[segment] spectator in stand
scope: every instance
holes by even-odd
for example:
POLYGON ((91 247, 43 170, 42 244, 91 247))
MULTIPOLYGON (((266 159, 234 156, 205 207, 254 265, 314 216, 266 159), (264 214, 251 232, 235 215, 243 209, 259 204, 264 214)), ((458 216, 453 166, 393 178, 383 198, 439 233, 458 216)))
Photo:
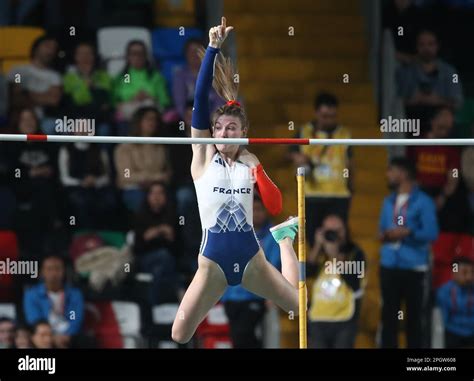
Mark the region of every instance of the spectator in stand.
POLYGON ((15 326, 13 320, 9 318, 5 317, 0 317, 0 349, 5 349, 12 348, 14 343, 14 336, 15 326))
POLYGON ((314 232, 315 242, 308 255, 308 273, 315 272, 316 278, 311 291, 311 305, 308 312, 309 322, 309 336, 310 346, 314 348, 353 348, 357 332, 362 298, 366 276, 365 255, 361 249, 350 239, 347 226, 338 215, 328 215, 324 220, 322 226, 314 232), (339 265, 342 271, 337 270, 339 265))
POLYGON ((430 244, 438 237, 438 227, 436 215, 436 208, 432 199, 417 186, 415 181, 416 175, 415 169, 408 159, 395 157, 391 161, 387 171, 388 185, 393 192, 384 199, 379 224, 380 237, 382 242, 381 253, 381 269, 380 276, 383 305, 382 310, 382 348, 398 348, 398 331, 399 313, 402 301, 406 302, 406 331, 408 348, 421 348, 423 341, 422 328, 422 315, 426 304, 425 295, 429 294, 425 279, 430 263, 430 244))
MULTIPOLYGON (((25 317, 28 324, 33 325, 41 321, 45 321, 49 324, 53 334, 54 345, 59 348, 76 347, 79 340, 84 314, 84 302, 82 294, 80 290, 71 286, 65 282, 65 266, 64 259, 59 256, 51 255, 44 258, 41 265, 41 273, 42 281, 37 285, 32 287, 25 292, 23 304, 25 317)), ((34 337, 38 332, 36 328, 33 335, 33 343, 37 346, 34 337)))
POLYGON ((0 210, 2 211, 0 214, 0 229, 8 230, 12 228, 14 223, 14 218, 16 206, 16 202, 14 193, 12 190, 12 184, 14 179, 12 175, 14 169, 12 165, 12 158, 8 151, 8 147, 10 147, 11 142, 0 142, 0 210))
POLYGON ((15 330, 15 332, 14 345, 16 349, 31 349, 32 347, 31 337, 31 333, 30 329, 26 326, 17 326, 15 330))
POLYGON ((383 29, 388 28, 392 33, 396 51, 396 57, 399 62, 404 63, 411 63, 415 57, 415 43, 416 37, 420 24, 420 20, 422 17, 422 12, 414 5, 412 0, 391 0, 385 4, 386 6, 383 13, 383 29))
MULTIPOLYGON (((173 98, 174 104, 182 120, 185 120, 185 115, 187 102, 194 102, 194 89, 201 63, 198 51, 202 46, 202 42, 197 39, 190 39, 185 42, 184 52, 186 59, 186 65, 175 72, 173 80, 173 98)), ((211 114, 224 103, 217 94, 213 88, 209 95, 210 113, 211 114)))
MULTIPOLYGON (((417 181, 423 191, 431 196, 436 204, 441 231, 464 232, 469 223, 468 205, 465 195, 459 187, 460 169, 460 151, 458 147, 450 146, 413 146, 408 148, 408 158, 416 165, 417 175, 417 181)), ((424 138, 435 139, 450 138, 454 125, 454 116, 451 108, 444 106, 436 109, 431 119, 431 128, 424 138)))
POLYGON ((465 187, 467 195, 470 214, 470 219, 469 230, 470 234, 474 236, 474 165, 473 167, 474 159, 474 146, 469 146, 471 147, 466 147, 463 151, 461 159, 461 171, 463 180, 463 184, 465 187))
POLYGON ((31 63, 23 66, 14 67, 8 75, 8 80, 10 84, 10 108, 13 110, 19 110, 30 107, 35 109, 36 114, 41 121, 41 129, 46 134, 55 134, 55 119, 58 115, 57 109, 60 104, 62 96, 62 82, 61 75, 53 69, 52 65, 57 56, 58 44, 54 38, 46 35, 38 38, 33 44, 31 50, 31 63))
POLYGON ((165 302, 176 302, 177 288, 176 280, 174 249, 176 237, 175 227, 176 223, 176 217, 169 201, 166 185, 164 183, 156 182, 151 184, 148 191, 141 210, 135 217, 135 237, 134 252, 139 271, 150 273, 153 275, 153 284, 150 299, 151 304, 153 305, 165 302))
MULTIPOLYGON (((176 206, 177 216, 184 219, 183 223, 179 225, 181 239, 180 242, 180 249, 183 254, 180 258, 180 261, 183 266, 183 272, 192 276, 195 272, 197 268, 197 263, 196 252, 198 252, 202 236, 202 233, 196 194, 190 170, 192 158, 192 150, 191 145, 173 145, 170 150, 170 155, 172 166, 173 177, 172 182, 176 197, 176 206)), ((186 105, 186 109, 184 117, 184 125, 180 124, 176 131, 172 136, 177 137, 191 137, 191 124, 193 101, 188 101, 186 105)))
POLYGON ((71 118, 84 118, 93 119, 97 125, 97 135, 107 136, 111 134, 111 96, 112 80, 106 71, 99 68, 99 60, 95 48, 91 43, 83 42, 76 46, 74 54, 74 65, 70 67, 64 77, 64 92, 66 96, 66 105, 67 115, 71 118))
MULTIPOLYGON (((59 223, 59 213, 57 207, 57 197, 56 193, 57 181, 56 173, 57 153, 55 146, 39 142, 29 141, 27 142, 11 142, 6 148, 11 161, 12 169, 19 172, 11 173, 12 185, 17 201, 17 210, 15 227, 20 236, 22 247, 29 251, 26 247, 32 245, 31 249, 42 247, 47 233, 59 223)), ((33 109, 27 108, 22 110, 13 118, 14 132, 22 134, 41 134, 38 119, 33 109)))
POLYGON ((439 47, 437 37, 434 32, 427 30, 421 30, 417 36, 417 53, 416 58, 413 63, 401 66, 396 73, 397 78, 398 92, 405 102, 407 115, 410 118, 417 118, 421 119, 423 129, 426 129, 426 124, 434 108, 442 106, 446 106, 458 109, 462 106, 463 100, 463 94, 461 82, 458 73, 455 68, 438 57, 438 53, 439 47))
POLYGON ((40 3, 40 0, 30 0, 16 1, 2 0, 0 3, 0 26, 17 25, 31 25, 31 20, 30 14, 34 12, 40 3))
MULTIPOLYGON (((229 320, 230 330, 233 346, 233 348, 263 348, 263 341, 261 335, 258 334, 259 328, 261 333, 262 324, 266 309, 266 303, 264 299, 248 291, 241 286, 237 285, 228 287, 221 300, 224 304, 226 314, 229 320)), ((269 229, 272 225, 267 212, 260 198, 255 196, 253 206, 253 224, 255 231, 257 237, 268 261, 281 272, 281 262, 279 246, 274 239, 269 229)))
MULTIPOLYGON (((109 223, 114 210, 117 204, 114 190, 111 186, 110 177, 110 169, 107 154, 96 144, 81 142, 71 143, 62 146, 59 152, 59 170, 61 183, 65 187, 65 191, 68 202, 71 209, 71 216, 76 217, 76 225, 85 228, 102 228, 109 223)), ((78 131, 77 136, 82 134, 78 131)))
MULTIPOLYGON (((164 145, 148 144, 121 144, 116 148, 115 155, 115 163, 117 175, 117 186, 122 192, 122 198, 124 203, 129 210, 135 212, 141 207, 145 198, 145 191, 154 181, 160 181, 166 184, 170 183, 172 173, 169 163, 169 151, 168 147, 164 145)), ((155 107, 145 107, 136 111, 133 118, 132 123, 133 130, 131 136, 152 137, 161 135, 161 116, 155 107)))
POLYGON ((154 69, 148 58, 148 54, 146 46, 143 41, 133 40, 128 43, 126 50, 126 65, 121 73, 114 79, 113 93, 113 97, 116 108, 116 120, 121 123, 118 133, 120 135, 128 135, 128 127, 127 123, 131 120, 134 113, 140 108, 154 106, 161 112, 165 111, 171 104, 171 100, 169 96, 165 79, 160 72, 154 69))
POLYGON ((462 257, 454 260, 453 265, 453 279, 439 288, 437 292, 437 301, 442 313, 445 331, 445 348, 474 348, 474 261, 466 257, 462 257))
MULTIPOLYGON (((324 218, 330 214, 336 214, 341 216, 345 222, 348 218, 352 188, 352 178, 354 177, 352 151, 351 147, 339 145, 329 146, 305 146, 301 145, 290 148, 290 154, 295 165, 299 167, 303 166, 307 168, 307 177, 305 201, 306 203, 308 242, 312 247, 315 239, 312 233, 321 225, 324 218)), ((304 125, 297 136, 301 138, 332 139, 347 139, 351 137, 349 130, 339 124, 338 119, 338 100, 334 95, 327 93, 321 93, 316 96, 314 107, 316 119, 304 125)))
MULTIPOLYGON (((33 333, 31 337, 32 344, 34 349, 51 349, 55 348, 53 332, 51 326, 47 320, 39 320, 34 324, 32 329, 33 333)), ((65 348, 61 346, 57 348, 65 348)))

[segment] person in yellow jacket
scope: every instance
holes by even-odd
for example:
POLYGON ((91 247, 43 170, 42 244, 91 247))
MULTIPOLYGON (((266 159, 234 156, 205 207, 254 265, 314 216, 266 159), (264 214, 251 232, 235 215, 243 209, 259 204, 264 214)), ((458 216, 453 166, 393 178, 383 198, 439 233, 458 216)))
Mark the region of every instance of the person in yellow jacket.
MULTIPOLYGON (((348 217, 352 186, 351 179, 353 178, 352 157, 351 147, 339 145, 329 146, 302 146, 291 146, 290 155, 295 165, 299 167, 303 166, 307 168, 307 180, 305 188, 305 196, 307 223, 308 241, 311 247, 314 243, 314 231, 321 226, 322 220, 329 214, 334 213, 340 215, 346 222, 348 217)), ((349 130, 338 123, 338 99, 330 93, 321 93, 316 96, 314 104, 315 114, 315 119, 302 126, 299 131, 298 137, 303 138, 336 139, 347 139, 352 138, 349 130)))
POLYGON ((348 237, 348 231, 346 225, 340 217, 335 215, 329 215, 324 219, 322 227, 315 233, 315 244, 311 249, 308 255, 308 277, 313 273, 317 276, 310 290, 310 305, 308 313, 309 325, 309 346, 313 348, 352 348, 356 337, 361 301, 367 273, 365 266, 365 256, 361 249, 348 237))

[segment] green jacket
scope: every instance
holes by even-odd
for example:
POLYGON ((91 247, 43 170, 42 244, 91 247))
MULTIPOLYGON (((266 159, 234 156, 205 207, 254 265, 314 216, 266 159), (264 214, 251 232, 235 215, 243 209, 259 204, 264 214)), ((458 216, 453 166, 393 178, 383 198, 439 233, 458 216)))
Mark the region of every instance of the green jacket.
POLYGON ((150 95, 159 105, 161 109, 165 109, 170 106, 171 102, 167 89, 166 80, 159 72, 154 70, 151 75, 150 75, 146 69, 137 70, 137 69, 130 68, 129 72, 130 78, 125 78, 123 74, 119 74, 114 80, 113 95, 114 104, 125 102, 132 100, 140 91, 144 91, 150 95))
MULTIPOLYGON (((71 97, 74 103, 79 106, 90 104, 93 100, 93 95, 82 76, 74 69, 65 74, 64 79, 64 92, 71 97)), ((92 83, 95 88, 106 91, 108 94, 112 89, 112 79, 106 71, 102 70, 95 70, 92 75, 92 83)))

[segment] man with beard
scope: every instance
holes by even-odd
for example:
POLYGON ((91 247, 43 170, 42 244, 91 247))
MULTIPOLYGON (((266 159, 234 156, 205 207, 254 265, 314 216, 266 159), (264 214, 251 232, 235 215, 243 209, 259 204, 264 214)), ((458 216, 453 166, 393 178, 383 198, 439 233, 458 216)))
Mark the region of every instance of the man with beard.
POLYGON ((406 106, 407 118, 417 118, 421 119, 422 129, 422 135, 428 127, 429 117, 435 108, 442 106, 447 106, 458 110, 462 106, 463 100, 463 95, 461 81, 455 68, 443 60, 438 57, 439 45, 436 35, 432 31, 426 30, 422 30, 417 34, 416 47, 417 53, 414 62, 410 64, 401 66, 398 70, 396 76, 399 96, 403 99, 406 106))
POLYGON ((384 199, 379 224, 380 237, 382 242, 381 253, 381 289, 383 302, 382 313, 382 348, 396 348, 398 344, 398 321, 405 321, 407 344, 408 348, 421 348, 423 339, 422 330, 423 329, 422 318, 427 293, 426 274, 429 270, 430 256, 430 243, 438 237, 438 228, 435 204, 427 194, 420 190, 415 181, 416 176, 414 166, 406 158, 392 158, 387 171, 388 186, 393 192, 384 199), (406 316, 401 309, 402 301, 406 307, 406 316))
MULTIPOLYGON (((352 180, 354 175, 352 169, 353 160, 351 147, 342 145, 326 146, 319 145, 307 146, 302 145, 291 147, 290 152, 291 158, 296 166, 307 168, 307 180, 305 192, 305 197, 307 221, 307 240, 311 247, 314 243, 314 236, 316 229, 320 227, 325 217, 330 214, 335 214, 341 217, 347 223, 352 189, 352 180)), ((351 135, 348 129, 340 125, 338 121, 338 99, 330 93, 321 93, 316 96, 314 104, 315 116, 314 120, 302 126, 297 137, 302 138, 333 139, 350 139, 351 135)))

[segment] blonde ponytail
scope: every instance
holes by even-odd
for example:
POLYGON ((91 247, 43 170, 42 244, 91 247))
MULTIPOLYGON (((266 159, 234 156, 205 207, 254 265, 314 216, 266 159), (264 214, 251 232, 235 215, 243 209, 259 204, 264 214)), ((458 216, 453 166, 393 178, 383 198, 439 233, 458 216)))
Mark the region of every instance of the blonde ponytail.
MULTIPOLYGON (((227 102, 217 109, 212 116, 212 126, 214 126, 218 118, 223 115, 229 115, 234 116, 240 119, 242 128, 248 131, 249 127, 249 122, 246 113, 244 109, 237 100, 239 87, 239 81, 235 81, 234 79, 237 73, 233 64, 230 58, 226 57, 221 53, 219 53, 216 59, 214 73, 213 86, 218 95, 227 102)), ((205 48, 200 47, 198 51, 201 62, 205 54, 205 48)))
MULTIPOLYGON (((214 72, 213 87, 216 91, 218 95, 226 101, 233 101, 237 100, 239 87, 239 82, 234 80, 237 73, 233 64, 230 58, 224 56, 221 52, 217 55, 214 72)), ((200 47, 198 52, 201 62, 205 54, 204 48, 200 47)))

